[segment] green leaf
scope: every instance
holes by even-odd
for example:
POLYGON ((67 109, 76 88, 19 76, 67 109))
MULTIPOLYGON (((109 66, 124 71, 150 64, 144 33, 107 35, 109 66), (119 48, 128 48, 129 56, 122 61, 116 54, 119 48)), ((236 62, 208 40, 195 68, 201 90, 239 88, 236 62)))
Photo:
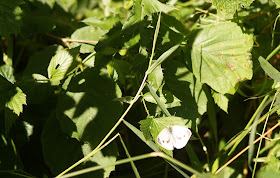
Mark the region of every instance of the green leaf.
POLYGON ((238 25, 232 22, 223 22, 207 26, 201 30, 195 38, 193 45, 191 57, 192 61, 193 72, 197 79, 203 83, 207 83, 211 87, 218 92, 223 94, 228 93, 232 94, 235 93, 238 82, 245 80, 248 80, 252 78, 252 65, 251 56, 250 52, 253 46, 253 42, 252 35, 245 34, 238 25))
POLYGON ((212 90, 212 97, 214 98, 214 102, 224 111, 227 113, 228 113, 228 104, 229 100, 227 96, 220 93, 218 93, 212 90))
MULTIPOLYGON (((149 140, 146 139, 143 132, 142 132, 128 122, 124 120, 125 121, 123 121, 126 126, 131 130, 146 144, 152 149, 155 151, 160 151, 159 149, 153 141, 149 140)), ((143 124, 147 124, 145 122, 145 120, 143 120, 138 123, 143 122, 143 124)), ((147 136, 150 137, 152 136, 147 136)), ((144 127, 146 127, 145 125, 144 127)))
POLYGON ((174 46, 169 49, 162 54, 149 68, 146 73, 149 74, 152 72, 153 72, 153 70, 167 59, 180 45, 178 44, 174 46))
POLYGON ((48 83, 48 80, 50 80, 46 77, 40 74, 32 74, 32 77, 39 83, 48 83))
MULTIPOLYGON (((147 121, 142 121, 139 123, 144 125, 142 126, 141 126, 145 132, 144 135, 146 135, 148 134, 147 131, 150 133, 155 143, 165 152, 170 155, 173 152, 171 151, 166 150, 159 145, 158 145, 156 140, 159 133, 165 128, 166 128, 171 125, 177 125, 186 126, 187 121, 179 117, 162 117, 160 118, 154 118, 147 121), (148 127, 147 123, 151 123, 150 124, 148 127)), ((190 126, 189 123, 188 126, 190 126)))
POLYGON ((121 97, 121 92, 117 85, 114 82, 114 81, 107 76, 100 76, 99 71, 93 68, 87 68, 84 72, 72 77, 67 89, 66 93, 61 93, 58 100, 57 114, 57 118, 60 120, 62 129, 68 135, 79 140, 89 142, 92 146, 96 146, 109 131, 118 120, 122 111, 122 106, 120 102, 113 100, 117 98, 121 97))
POLYGON ((53 8, 54 4, 55 4, 56 0, 36 0, 42 2, 43 4, 47 4, 50 8, 53 8))
POLYGON ((151 118, 147 118, 147 119, 142 120, 138 123, 140 123, 140 129, 143 133, 144 136, 146 140, 151 140, 152 138, 150 132, 150 127, 152 120, 151 118))
POLYGON ((1 75, 9 81, 9 82, 14 83, 15 83, 14 71, 12 66, 5 64, 7 65, 2 65, 0 68, 0 75, 1 75))
POLYGON ((273 3, 274 1, 276 5, 279 6, 280 6, 280 0, 273 0, 273 3))
MULTIPOLYGON (((115 162, 117 159, 118 152, 117 151, 117 146, 114 141, 105 149, 96 153, 96 154, 88 159, 90 161, 93 163, 92 166, 96 164, 97 164, 100 166, 104 166, 109 165, 115 162)), ((110 173, 115 170, 115 166, 109 166, 104 168, 104 172, 102 173, 103 175, 98 177, 109 177, 110 173)), ((89 155, 92 150, 93 150, 90 144, 85 143, 82 147, 83 152, 84 156, 89 155)), ((89 163, 88 166, 90 165, 89 163)))
POLYGON ((134 14, 125 22, 124 27, 125 28, 134 24, 144 19, 145 16, 150 16, 154 13, 157 13, 162 12, 167 13, 173 10, 175 10, 175 7, 168 5, 163 4, 160 2, 156 0, 136 0, 134 1, 133 12, 134 14))
MULTIPOLYGON (((79 40, 96 41, 96 42, 104 35, 106 31, 99 29, 101 28, 96 28, 92 26, 87 26, 78 29, 71 35, 71 39, 75 40, 79 40)), ((80 53, 90 53, 94 51, 94 44, 80 43, 76 42, 72 42, 71 45, 71 47, 76 47, 80 45, 81 45, 80 53)))
POLYGON ((276 69, 267 61, 261 56, 260 56, 258 60, 259 60, 260 64, 260 65, 265 72, 274 80, 277 82, 280 82, 280 75, 278 70, 276 69))
POLYGON ((259 172, 258 172, 256 177, 259 178, 265 177, 274 178, 278 178, 280 175, 280 171, 279 166, 280 168, 280 162, 279 158, 275 157, 277 156, 272 155, 265 158, 267 158, 267 159, 265 163, 265 166, 262 167, 259 172))
POLYGON ((110 75, 111 76, 112 76, 115 81, 119 81, 121 85, 122 84, 125 85, 126 79, 130 73, 131 65, 128 61, 114 59, 110 61, 107 66, 107 69, 110 75))
POLYGON ((0 3, 0 10, 1 14, 0 19, 0 36, 6 37, 6 38, 11 34, 15 34, 19 33, 21 24, 21 17, 22 11, 20 7, 19 6, 21 2, 20 0, 1 0, 0 3))
POLYGON ((26 96, 23 92, 19 87, 16 87, 16 93, 11 93, 11 90, 9 93, 10 97, 11 95, 10 101, 6 103, 6 107, 8 107, 10 109, 19 116, 20 113, 23 112, 23 107, 24 103, 25 105, 27 104, 26 101, 26 96))
MULTIPOLYGON (((11 170, 20 169, 22 168, 22 164, 20 159, 20 155, 17 151, 17 149, 15 145, 14 140, 9 137, 5 136, 5 134, 3 133, 1 133, 0 142, 0 154, 1 160, 0 169, 3 170, 11 170)), ((6 177, 12 177, 11 174, 7 174, 7 176, 3 176, 3 175, 4 174, 0 173, 1 176, 6 177)), ((3 172, 7 172, 5 171, 0 171, 3 172)))
MULTIPOLYGON (((153 72, 148 75, 147 82, 149 82, 150 85, 156 90, 158 90, 162 84, 164 76, 163 78, 163 72, 160 64, 158 64, 158 65, 153 71, 153 72)), ((157 61, 153 61, 152 64, 156 62, 157 61)))
POLYGON ((207 104, 207 98, 202 86, 203 86, 194 76, 187 68, 185 64, 174 60, 167 60, 162 66, 165 70, 164 76, 165 78, 165 83, 163 91, 169 91, 164 93, 167 100, 167 104, 170 109, 169 110, 171 114, 175 114, 183 118, 187 118, 193 121, 198 118, 206 112, 207 104), (169 92, 173 96, 168 95, 169 92))
POLYGON ((254 0, 212 0, 213 5, 224 15, 226 15, 233 16, 240 5, 241 6, 245 8, 249 6, 254 0))
POLYGON ((63 50, 59 52, 52 58, 48 67, 48 78, 53 82, 58 82, 63 79, 65 78, 66 74, 72 70, 77 66, 78 62, 79 48, 76 48, 68 50, 63 50))
POLYGON ((56 175, 58 174, 70 166, 83 157, 82 150, 78 148, 80 147, 80 143, 75 139, 67 137, 61 130, 60 125, 57 119, 53 115, 47 120, 45 125, 41 136, 42 148, 45 163, 47 164, 53 174, 56 175))
POLYGON ((98 27, 102 29, 103 30, 110 30, 116 22, 120 21, 120 17, 113 15, 115 16, 111 16, 103 19, 97 19, 96 17, 92 17, 84 19, 85 20, 81 21, 88 25, 90 25, 94 27, 98 27))

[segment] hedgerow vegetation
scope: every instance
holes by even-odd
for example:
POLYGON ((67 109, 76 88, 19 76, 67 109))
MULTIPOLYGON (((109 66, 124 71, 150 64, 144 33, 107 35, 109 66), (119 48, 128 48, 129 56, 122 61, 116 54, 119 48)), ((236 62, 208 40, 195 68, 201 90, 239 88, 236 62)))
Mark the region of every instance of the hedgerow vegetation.
POLYGON ((0 57, 0 177, 192 177, 280 177, 280 167, 279 120, 280 106, 279 85, 280 80, 279 67, 280 51, 279 0, 160 0, 105 0, 99 1, 81 0, 0 0, 0 57))

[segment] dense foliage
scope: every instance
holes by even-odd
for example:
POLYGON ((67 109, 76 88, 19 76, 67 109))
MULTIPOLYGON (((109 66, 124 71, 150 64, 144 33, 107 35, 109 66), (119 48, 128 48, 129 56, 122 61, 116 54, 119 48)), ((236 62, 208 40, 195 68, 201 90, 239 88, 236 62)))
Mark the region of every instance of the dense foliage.
POLYGON ((0 13, 1 59, 0 66, 0 177, 59 177, 63 176, 94 177, 234 177, 280 177, 280 132, 278 118, 280 111, 279 83, 280 79, 279 69, 280 49, 279 0, 188 0, 184 1, 132 0, 117 1, 111 0, 94 1, 88 0, 0 0, 0 13), (173 125, 191 128, 192 137, 183 149, 168 150, 164 149, 157 138, 160 134, 161 140, 173 133, 168 131, 173 125))

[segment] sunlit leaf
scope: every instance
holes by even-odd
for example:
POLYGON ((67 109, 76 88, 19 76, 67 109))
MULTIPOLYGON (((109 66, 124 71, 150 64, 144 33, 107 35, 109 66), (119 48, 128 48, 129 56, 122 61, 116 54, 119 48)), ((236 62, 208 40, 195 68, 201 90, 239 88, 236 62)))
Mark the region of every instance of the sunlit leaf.
POLYGON ((105 34, 106 31, 99 29, 101 28, 96 28, 92 26, 87 26, 78 29, 71 35, 71 39, 75 40, 79 40, 83 41, 84 40, 89 41, 88 43, 86 42, 80 42, 82 43, 76 42, 72 42, 71 45, 72 47, 76 47, 80 45, 81 45, 80 53, 90 53, 94 51, 94 47, 97 43, 103 34, 105 34))
POLYGON ((10 94, 12 94, 11 97, 10 101, 6 103, 6 106, 12 110, 18 115, 23 111, 23 105, 24 105, 28 104, 26 102, 26 96, 23 92, 19 87, 16 87, 16 93, 10 94))
POLYGON ((204 83, 208 84, 211 87, 218 92, 223 94, 228 93, 232 94, 235 93, 238 82, 246 80, 250 80, 252 77, 252 65, 251 56, 250 52, 253 46, 253 41, 252 36, 242 32, 241 28, 236 24, 232 22, 223 22, 207 26, 200 31, 196 37, 193 43, 192 55, 192 62, 193 72, 197 79, 204 83))
POLYGON ((223 94, 215 92, 214 90, 212 93, 212 97, 213 97, 215 102, 221 109, 227 113, 228 113, 228 104, 229 100, 227 96, 223 94))
POLYGON ((245 8, 249 6, 254 0, 212 0, 213 5, 223 14, 233 16, 236 11, 239 8, 237 7, 241 7, 241 6, 245 8))
POLYGON ((77 66, 78 62, 79 48, 75 48, 73 49, 67 50, 63 50, 61 51, 52 58, 48 67, 48 78, 51 80, 49 81, 58 82, 63 79, 64 79, 65 75, 77 66))
POLYGON ((124 27, 125 28, 131 25, 144 19, 144 17, 148 15, 149 16, 153 14, 153 13, 157 13, 162 12, 167 13, 173 10, 175 10, 175 7, 168 5, 162 3, 156 0, 135 0, 134 4, 133 9, 134 14, 125 22, 124 27))

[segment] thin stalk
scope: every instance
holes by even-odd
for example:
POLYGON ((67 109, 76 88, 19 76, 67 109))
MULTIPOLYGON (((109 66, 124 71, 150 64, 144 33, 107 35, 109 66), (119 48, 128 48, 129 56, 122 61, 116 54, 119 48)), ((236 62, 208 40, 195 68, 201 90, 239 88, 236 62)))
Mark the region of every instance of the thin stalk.
MULTIPOLYGON (((250 146, 248 146, 246 147, 231 159, 225 164, 216 171, 215 174, 218 174, 220 172, 227 166, 231 163, 237 158, 250 148, 250 146)), ((253 142, 253 144, 257 143, 259 141, 264 137, 275 129, 280 125, 280 122, 279 122, 275 125, 265 133, 253 142)))
POLYGON ((266 60, 269 61, 280 49, 280 44, 267 56, 266 60))
MULTIPOLYGON (((266 128, 266 127, 268 120, 268 119, 270 115, 268 114, 266 118, 266 120, 264 124, 263 130, 262 131, 262 135, 263 135, 266 128)), ((276 96, 280 93, 276 92, 274 96, 274 98, 269 109, 270 110, 271 110, 276 99, 276 96)), ((256 160, 258 159, 259 154, 262 141, 262 140, 261 138, 257 152, 256 160)), ((256 169, 257 161, 256 162, 255 160, 254 168, 252 173, 252 177, 254 177, 256 169)))
POLYGON ((62 178, 64 178, 76 176, 86 173, 94 171, 101 169, 103 169, 107 167, 114 166, 131 162, 132 161, 142 160, 145 159, 153 157, 160 157, 165 159, 179 166, 192 173, 198 175, 196 176, 201 177, 202 175, 201 173, 188 166, 181 162, 173 158, 172 158, 161 152, 153 152, 151 153, 150 153, 125 159, 117 161, 114 163, 106 165, 100 166, 96 166, 78 171, 67 174, 61 177, 62 178))
MULTIPOLYGON (((136 166, 132 160, 130 163, 133 170, 135 174, 136 178, 140 178, 141 177, 138 171, 136 166)), ((125 144, 121 136, 122 135, 119 135, 120 139, 121 142, 126 154, 128 158, 132 158, 131 157, 125 144)))
MULTIPOLYGON (((95 154, 99 151, 101 147, 118 126, 124 119, 124 118, 132 107, 133 105, 138 99, 145 85, 146 80, 148 76, 148 73, 146 72, 141 84, 135 96, 128 107, 117 122, 113 127, 102 140, 99 144, 91 153, 74 164, 58 175, 56 178, 60 177, 80 164, 95 154)), ((152 54, 150 58, 149 64, 149 68, 152 61, 155 48, 155 46, 157 38, 154 38, 154 40, 152 50, 152 54)), ((158 35, 160 23, 159 24, 161 15, 160 13, 158 20, 157 26, 155 31, 155 35, 153 35, 157 37, 158 35)), ((148 67, 147 72, 149 69, 148 67)))

